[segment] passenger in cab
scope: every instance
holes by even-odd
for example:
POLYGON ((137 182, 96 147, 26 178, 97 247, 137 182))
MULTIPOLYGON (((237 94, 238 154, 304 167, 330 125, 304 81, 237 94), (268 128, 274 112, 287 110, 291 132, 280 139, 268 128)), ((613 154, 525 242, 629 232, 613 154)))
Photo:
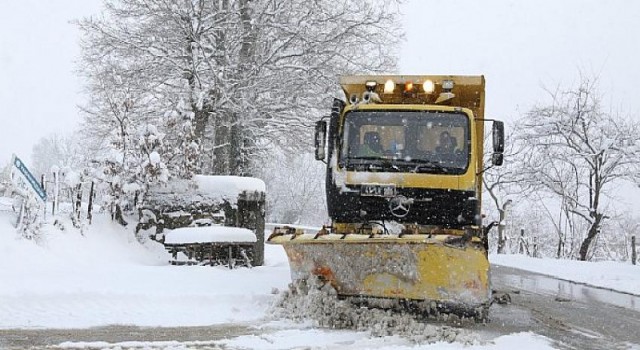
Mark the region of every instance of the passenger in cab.
POLYGON ((449 132, 443 131, 440 135, 438 145, 435 150, 437 155, 453 155, 456 149, 457 145, 457 141, 455 137, 451 136, 449 132))

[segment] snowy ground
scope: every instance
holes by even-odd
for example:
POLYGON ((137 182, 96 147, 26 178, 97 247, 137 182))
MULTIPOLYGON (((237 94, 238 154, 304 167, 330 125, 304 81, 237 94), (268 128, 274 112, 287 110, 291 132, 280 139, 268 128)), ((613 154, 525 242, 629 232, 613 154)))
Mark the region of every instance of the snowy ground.
MULTIPOLYGON (((290 278, 286 256, 280 247, 266 245, 266 266, 249 269, 242 268, 231 270, 221 267, 170 266, 166 264, 168 257, 162 247, 151 241, 144 245, 138 244, 131 233, 121 229, 100 215, 82 234, 66 223, 64 232, 50 225, 45 228, 44 237, 38 244, 18 238, 11 224, 14 214, 0 210, 0 329, 85 328, 111 324, 146 326, 199 326, 234 323, 270 330, 259 335, 249 335, 208 342, 134 342, 113 344, 97 342, 86 343, 70 342, 59 344, 61 348, 79 349, 88 348, 151 348, 178 349, 216 347, 251 349, 335 349, 347 347, 353 349, 509 349, 517 346, 521 349, 552 349, 551 342, 544 337, 530 333, 520 333, 489 339, 459 330, 442 329, 436 326, 420 329, 421 337, 392 335, 364 327, 350 330, 338 330, 322 327, 313 321, 280 319, 272 306, 286 288, 290 278), (448 344, 446 332, 454 332, 454 342, 448 344), (431 332, 446 334, 441 338, 424 336, 431 332)), ((589 282, 605 283, 610 287, 636 293, 640 288, 640 267, 609 263, 583 265, 564 261, 523 259, 517 256, 492 257, 492 262, 529 269, 551 275, 562 272, 571 263, 571 271, 559 276, 589 282)))

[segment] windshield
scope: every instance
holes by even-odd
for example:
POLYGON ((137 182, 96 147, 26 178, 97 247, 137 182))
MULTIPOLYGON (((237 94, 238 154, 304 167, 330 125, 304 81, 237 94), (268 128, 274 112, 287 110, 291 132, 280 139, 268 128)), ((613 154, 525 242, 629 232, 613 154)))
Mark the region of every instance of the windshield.
POLYGON ((446 173, 459 174, 466 172, 469 161, 469 120, 466 114, 425 111, 354 111, 346 114, 341 159, 348 168, 367 171, 373 170, 446 173))

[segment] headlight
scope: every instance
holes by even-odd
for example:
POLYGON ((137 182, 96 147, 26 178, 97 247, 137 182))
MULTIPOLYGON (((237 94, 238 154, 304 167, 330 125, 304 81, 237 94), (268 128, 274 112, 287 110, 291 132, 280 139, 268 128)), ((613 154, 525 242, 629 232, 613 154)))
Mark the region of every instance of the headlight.
POLYGON ((434 82, 431 80, 425 80, 423 84, 423 89, 426 94, 430 94, 434 92, 435 88, 434 82))
POLYGON ((386 81, 384 85, 384 93, 387 94, 391 94, 394 92, 395 88, 395 83, 390 79, 386 81))

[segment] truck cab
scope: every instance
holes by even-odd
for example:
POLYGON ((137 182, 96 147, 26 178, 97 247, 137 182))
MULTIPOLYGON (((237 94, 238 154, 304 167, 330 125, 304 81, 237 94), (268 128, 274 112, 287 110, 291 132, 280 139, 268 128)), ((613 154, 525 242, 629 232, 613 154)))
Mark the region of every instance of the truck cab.
MULTIPOLYGON (((481 226, 481 203, 484 131, 484 76, 348 76, 341 79, 340 83, 348 101, 334 100, 332 115, 316 124, 316 158, 327 162, 326 190, 329 215, 335 223, 361 223, 375 221, 392 221, 405 224, 452 229, 472 229, 477 232, 481 226)), ((493 165, 501 165, 504 140, 502 123, 494 121, 494 146, 493 165)))

